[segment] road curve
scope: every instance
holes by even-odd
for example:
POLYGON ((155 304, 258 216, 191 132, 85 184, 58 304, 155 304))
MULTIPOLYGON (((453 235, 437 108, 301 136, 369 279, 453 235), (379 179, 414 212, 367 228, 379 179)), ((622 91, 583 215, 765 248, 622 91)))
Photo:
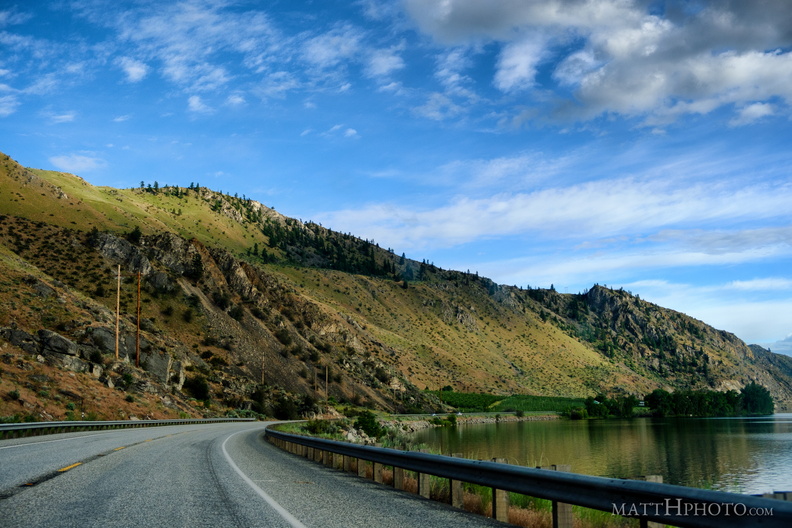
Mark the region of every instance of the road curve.
POLYGON ((504 525, 328 468, 278 450, 263 440, 264 423, 227 423, 65 434, 0 441, 0 524, 3 528, 58 527, 233 527, 302 528, 399 527, 471 527, 504 525))

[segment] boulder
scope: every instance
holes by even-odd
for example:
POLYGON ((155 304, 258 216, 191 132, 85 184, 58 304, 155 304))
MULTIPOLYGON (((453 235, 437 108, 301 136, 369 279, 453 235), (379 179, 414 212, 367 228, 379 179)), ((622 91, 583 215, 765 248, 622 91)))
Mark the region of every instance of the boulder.
POLYGON ((39 344, 36 337, 21 330, 14 328, 2 328, 0 331, 0 335, 10 343, 15 346, 30 354, 38 354, 39 350, 39 344))
POLYGON ((46 354, 59 354, 73 356, 78 356, 78 348, 76 344, 70 340, 52 331, 45 329, 40 329, 38 332, 38 338, 39 340, 41 353, 46 354))
POLYGON ((115 334, 112 330, 102 327, 94 327, 91 332, 91 339, 94 345, 99 348, 102 353, 115 353, 115 334))

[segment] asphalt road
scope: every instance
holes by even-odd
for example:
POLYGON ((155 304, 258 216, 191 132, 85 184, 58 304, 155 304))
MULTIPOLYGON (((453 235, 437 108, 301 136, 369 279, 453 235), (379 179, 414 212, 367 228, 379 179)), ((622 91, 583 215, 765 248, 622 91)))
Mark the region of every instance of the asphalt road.
POLYGON ((263 441, 263 423, 227 423, 64 434, 0 441, 0 527, 81 527, 282 527, 286 528, 411 527, 462 527, 505 526, 492 520, 470 514, 362 479, 285 453, 263 441))

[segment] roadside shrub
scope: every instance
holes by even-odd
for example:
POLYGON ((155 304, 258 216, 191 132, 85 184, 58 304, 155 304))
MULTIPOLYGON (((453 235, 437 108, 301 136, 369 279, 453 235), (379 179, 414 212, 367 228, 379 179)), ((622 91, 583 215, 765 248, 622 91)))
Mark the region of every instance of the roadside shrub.
POLYGON ((210 396, 210 389, 207 381, 205 377, 198 375, 199 376, 190 377, 185 380, 183 387, 193 395, 197 400, 207 400, 210 396))
POLYGON ((298 406, 293 400, 285 396, 281 396, 272 406, 272 410, 274 417, 280 420, 293 420, 299 418, 298 406))
POLYGON ((384 428, 380 425, 375 416, 371 411, 365 410, 357 418, 354 424, 355 428, 363 431, 367 435, 372 438, 377 438, 385 434, 384 428))
POLYGON ((315 419, 307 422, 305 426, 305 430, 312 434, 318 434, 333 435, 339 431, 337 424, 331 421, 327 420, 321 420, 315 419))

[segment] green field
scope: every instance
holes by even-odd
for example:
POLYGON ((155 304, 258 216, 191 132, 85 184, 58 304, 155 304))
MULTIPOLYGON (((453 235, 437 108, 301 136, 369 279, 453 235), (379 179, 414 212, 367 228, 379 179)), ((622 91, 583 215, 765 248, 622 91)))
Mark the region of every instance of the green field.
POLYGON ((571 407, 584 406, 584 399, 576 398, 523 395, 502 396, 482 393, 465 393, 450 391, 430 391, 447 404, 462 412, 562 412, 571 407))
POLYGON ((428 391, 437 396, 443 402, 451 406, 460 411, 467 412, 484 412, 489 411, 491 406, 505 399, 506 397, 497 395, 478 393, 465 393, 450 391, 428 391))
POLYGON ((535 412, 545 411, 548 412, 562 412, 572 407, 579 407, 584 405, 584 398, 578 398, 555 397, 543 396, 519 395, 514 395, 500 401, 489 410, 494 411, 508 412, 512 411, 535 412))

